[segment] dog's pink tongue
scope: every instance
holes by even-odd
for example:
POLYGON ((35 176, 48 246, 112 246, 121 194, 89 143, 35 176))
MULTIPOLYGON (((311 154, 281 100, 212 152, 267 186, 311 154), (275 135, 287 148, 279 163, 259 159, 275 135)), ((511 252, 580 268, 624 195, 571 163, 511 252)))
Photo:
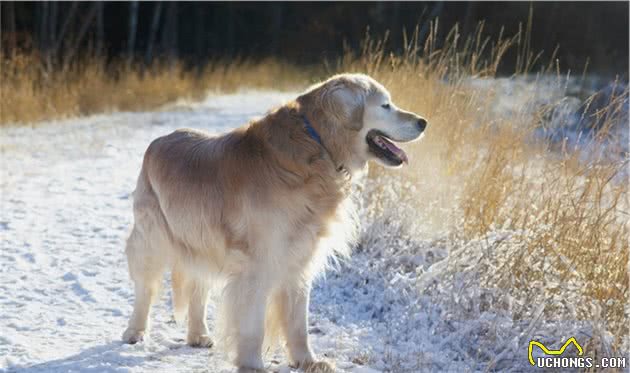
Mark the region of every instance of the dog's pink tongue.
POLYGON ((383 143, 388 149, 389 150, 397 156, 406 164, 408 164, 408 158, 405 152, 401 149, 397 147, 392 143, 388 140, 384 139, 383 143))

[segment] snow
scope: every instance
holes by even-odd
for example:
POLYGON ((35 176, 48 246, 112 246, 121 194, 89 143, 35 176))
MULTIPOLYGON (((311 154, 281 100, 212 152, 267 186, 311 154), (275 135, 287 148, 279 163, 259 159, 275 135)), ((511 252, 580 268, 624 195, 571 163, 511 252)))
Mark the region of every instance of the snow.
POLYGON ((522 75, 508 78, 469 78, 464 81, 464 85, 475 90, 479 95, 491 95, 492 99, 488 109, 491 118, 527 118, 526 122, 544 113, 534 133, 539 137, 548 139, 555 143, 565 143, 568 148, 577 150, 590 159, 601 157, 614 160, 623 160, 628 155, 630 143, 628 88, 628 81, 611 81, 595 76, 580 79, 570 76, 542 75, 522 75), (613 124, 603 145, 594 143, 593 139, 601 128, 603 120, 597 118, 597 111, 604 111, 608 105, 615 107, 614 114, 607 117, 613 124))
MULTIPOLYGON (((0 138, 1 164, 0 255, 0 370, 30 372, 231 372, 235 369, 213 350, 193 349, 184 344, 185 328, 171 321, 170 288, 166 282, 163 295, 152 311, 153 327, 149 340, 136 345, 124 345, 120 339, 132 309, 133 292, 124 257, 124 244, 132 222, 131 196, 144 152, 151 140, 181 127, 202 128, 214 133, 228 130, 295 96, 291 93, 247 91, 229 95, 211 95, 199 104, 177 103, 157 112, 113 114, 38 124, 34 127, 5 127, 0 138)), ((357 373, 443 371, 530 371, 526 356, 527 341, 534 336, 555 343, 570 336, 601 335, 603 341, 611 340, 605 326, 573 319, 549 319, 542 316, 541 302, 579 304, 579 299, 556 299, 559 294, 522 295, 486 283, 487 275, 511 259, 526 233, 497 231, 478 241, 467 242, 439 233, 424 237, 416 227, 392 216, 375 216, 362 207, 362 241, 352 257, 317 282, 311 297, 310 332, 315 353, 334 362, 340 371, 357 373)), ((271 371, 292 373, 282 352, 271 352, 265 357, 271 371)), ((420 218, 419 212, 403 206, 395 214, 420 218)), ((392 187, 384 199, 398 201, 400 191, 392 187)), ((366 196, 373 192, 371 184, 360 185, 366 196)), ((212 330, 214 305, 210 306, 209 323, 212 330)), ((534 257, 528 265, 539 265, 541 258, 534 257)))

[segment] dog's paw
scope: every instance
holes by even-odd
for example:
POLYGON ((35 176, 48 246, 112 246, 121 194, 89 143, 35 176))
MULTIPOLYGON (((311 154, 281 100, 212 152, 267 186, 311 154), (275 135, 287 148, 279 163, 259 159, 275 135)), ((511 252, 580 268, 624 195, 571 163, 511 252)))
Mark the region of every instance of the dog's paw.
POLYGON ((299 367, 304 370, 305 373, 335 373, 335 369, 330 363, 323 361, 319 361, 315 362, 305 362, 300 364, 299 367))
POLYGON ((205 335, 188 335, 187 340, 187 344, 192 347, 201 348, 210 348, 213 346, 213 342, 211 338, 207 335, 203 334, 205 335))
POLYGON ((122 338, 123 342, 130 344, 135 344, 139 342, 144 340, 145 331, 143 330, 138 330, 131 328, 127 328, 127 329, 123 334, 122 338))

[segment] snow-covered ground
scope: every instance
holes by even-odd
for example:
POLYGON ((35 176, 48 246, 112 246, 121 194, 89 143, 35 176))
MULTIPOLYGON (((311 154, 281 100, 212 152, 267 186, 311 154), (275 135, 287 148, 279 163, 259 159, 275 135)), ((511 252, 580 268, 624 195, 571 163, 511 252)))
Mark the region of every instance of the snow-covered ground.
MULTIPOLYGON (((3 128, 0 143, 1 158, 0 255, 0 370, 32 372, 233 372, 233 368, 214 350, 192 349, 184 345, 185 329, 171 321, 170 290, 168 284, 159 303, 154 307, 151 340, 135 345, 123 345, 120 339, 131 311, 133 293, 124 256, 124 243, 132 222, 131 197, 144 150, 151 140, 181 127, 193 127, 215 132, 228 130, 288 99, 295 94, 253 91, 229 95, 213 95, 201 103, 173 105, 159 112, 100 115, 27 127, 3 128)), ((480 280, 484 275, 495 271, 508 250, 518 250, 519 234, 499 231, 479 241, 463 242, 435 236, 424 238, 406 232, 404 224, 391 217, 374 218, 363 212, 362 240, 352 258, 318 281, 312 295, 310 332, 315 352, 335 362, 338 369, 345 372, 500 371, 528 371, 526 343, 532 336, 542 336, 551 341, 565 340, 569 334, 578 338, 599 333, 604 341, 611 340, 605 326, 571 320, 542 320, 540 304, 525 304, 480 280)), ((282 353, 270 353, 266 360, 271 371, 291 372, 282 353)), ((576 299, 556 299, 549 295, 548 302, 580 302, 576 299)), ((418 212, 406 211, 405 216, 417 216, 418 212)), ((371 193, 370 185, 364 185, 364 193, 371 193)), ((212 328, 212 308, 209 322, 212 328)))
POLYGON ((526 116, 530 120, 539 116, 539 125, 535 130, 536 135, 556 143, 565 143, 568 148, 577 150, 590 159, 602 156, 607 159, 621 160, 628 155, 630 144, 628 88, 628 81, 611 81, 593 76, 588 79, 583 79, 567 76, 543 75, 521 75, 523 76, 496 78, 470 78, 464 81, 464 85, 483 95, 490 94, 492 98, 488 114, 494 119, 526 116), (593 138, 603 125, 605 117, 613 124, 603 145, 592 142, 593 138), (598 117, 598 111, 615 114, 598 117), (604 110, 609 105, 615 109, 604 110))

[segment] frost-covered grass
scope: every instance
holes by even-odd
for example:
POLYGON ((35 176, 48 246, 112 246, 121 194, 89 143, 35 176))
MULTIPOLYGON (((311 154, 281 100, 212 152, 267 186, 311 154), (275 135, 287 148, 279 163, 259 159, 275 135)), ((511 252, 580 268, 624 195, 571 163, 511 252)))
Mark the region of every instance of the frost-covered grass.
MULTIPOLYGON (((450 44, 440 50, 432 50, 430 39, 425 46, 417 46, 412 39, 403 57, 384 54, 381 43, 367 40, 363 54, 348 62, 354 69, 368 72, 386 85, 400 105, 426 116, 430 122, 425 140, 411 147, 411 166, 398 174, 378 168, 370 169, 368 185, 373 185, 367 206, 368 226, 363 246, 367 252, 386 250, 394 263, 411 255, 422 257, 427 247, 448 253, 444 258, 427 268, 409 263, 398 264, 397 270, 409 283, 420 309, 433 309, 438 315, 429 331, 454 353, 450 361, 464 364, 455 370, 527 370, 527 361, 523 359, 530 338, 556 345, 575 335, 590 356, 606 356, 630 353, 628 287, 629 224, 628 183, 628 84, 614 81, 604 90, 567 109, 567 87, 572 80, 546 73, 537 77, 518 75, 509 79, 493 78, 501 52, 489 53, 491 59, 473 58, 484 54, 464 42, 462 49, 450 44), (416 49, 424 49, 424 58, 417 57, 416 49)), ((518 40, 488 42, 496 52, 518 40)), ((414 360, 407 356, 394 371, 406 366, 414 360)), ((444 368, 443 361, 429 367, 433 370, 444 368)))

